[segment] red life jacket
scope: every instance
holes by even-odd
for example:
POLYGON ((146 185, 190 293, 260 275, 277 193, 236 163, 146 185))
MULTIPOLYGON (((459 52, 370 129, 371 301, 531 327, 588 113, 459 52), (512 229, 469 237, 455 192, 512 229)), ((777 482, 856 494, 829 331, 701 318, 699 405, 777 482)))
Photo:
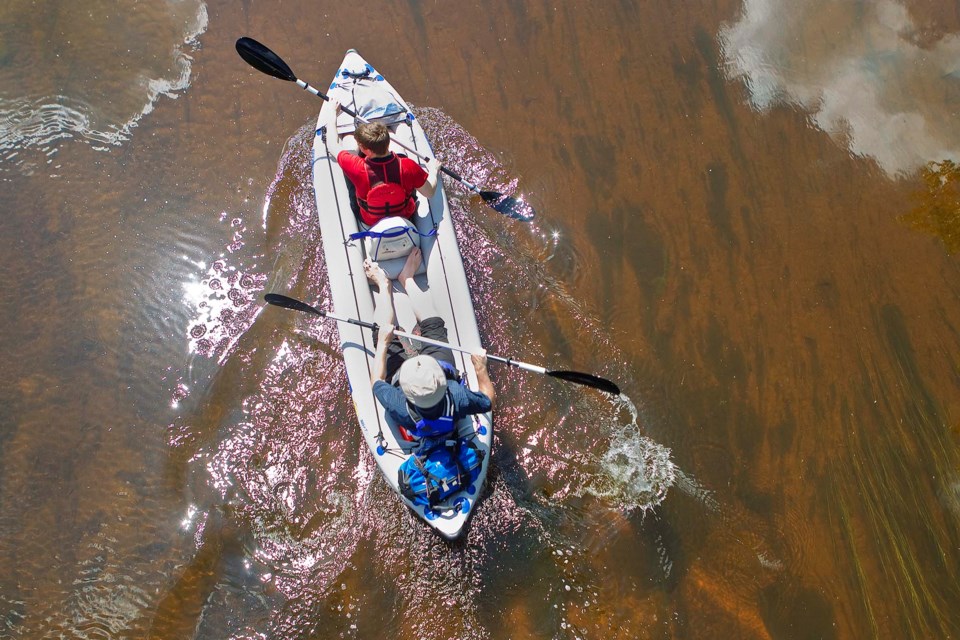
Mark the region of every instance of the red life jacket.
POLYGON ((358 203, 369 215, 379 218, 394 216, 409 217, 407 210, 409 203, 414 199, 413 192, 409 193, 402 187, 401 176, 400 155, 394 153, 391 159, 386 162, 372 162, 368 159, 364 158, 364 164, 368 178, 369 188, 365 199, 357 198, 358 203))

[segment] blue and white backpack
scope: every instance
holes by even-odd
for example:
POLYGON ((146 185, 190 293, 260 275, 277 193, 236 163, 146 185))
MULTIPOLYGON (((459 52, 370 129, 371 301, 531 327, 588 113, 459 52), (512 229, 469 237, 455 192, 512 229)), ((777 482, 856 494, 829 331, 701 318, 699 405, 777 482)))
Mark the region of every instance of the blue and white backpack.
POLYGON ((356 232, 350 235, 350 239, 363 239, 366 254, 372 260, 377 262, 406 257, 414 248, 419 246, 421 235, 413 224, 408 220, 402 217, 392 216, 381 220, 367 230, 356 232))
POLYGON ((398 470, 398 484, 401 494, 415 505, 434 507, 448 497, 470 486, 480 474, 485 453, 469 438, 454 438, 446 440, 441 439, 423 443, 420 450, 405 461, 398 470))

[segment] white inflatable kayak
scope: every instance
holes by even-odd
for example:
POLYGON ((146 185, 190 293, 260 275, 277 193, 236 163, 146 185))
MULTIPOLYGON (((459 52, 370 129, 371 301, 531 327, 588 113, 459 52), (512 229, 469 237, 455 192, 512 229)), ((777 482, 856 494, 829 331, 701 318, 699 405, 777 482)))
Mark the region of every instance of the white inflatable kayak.
MULTIPOLYGON (((417 506, 399 492, 398 468, 421 446, 419 441, 405 441, 374 396, 370 382, 375 350, 371 330, 339 321, 340 343, 353 402, 364 440, 385 479, 405 504, 443 537, 451 540, 460 536, 481 495, 489 463, 492 438, 492 413, 465 418, 456 425, 459 437, 469 439, 483 454, 479 476, 471 483, 433 507, 417 506)), ((313 178, 323 245, 330 282, 333 312, 338 316, 374 322, 374 296, 363 270, 365 251, 363 240, 350 240, 350 235, 362 229, 350 206, 345 176, 328 150, 327 137, 335 133, 322 130, 332 104, 326 101, 319 117, 313 155, 313 178)), ((419 209, 412 221, 420 232, 423 263, 416 278, 421 288, 429 293, 438 312, 445 321, 450 343, 472 350, 481 345, 474 309, 442 182, 429 201, 418 195, 419 209)), ((394 139, 425 157, 432 157, 432 151, 420 125, 394 88, 355 51, 348 51, 330 87, 328 96, 369 119, 387 123, 394 139)), ((410 332, 417 323, 403 288, 392 282, 399 326, 410 332)), ((454 351, 455 362, 470 389, 478 390, 476 376, 469 355, 454 351)), ((396 278, 405 258, 379 262, 390 277, 396 278)), ((355 119, 341 112, 337 135, 353 132, 355 119)), ((397 145, 393 150, 418 158, 397 145)))

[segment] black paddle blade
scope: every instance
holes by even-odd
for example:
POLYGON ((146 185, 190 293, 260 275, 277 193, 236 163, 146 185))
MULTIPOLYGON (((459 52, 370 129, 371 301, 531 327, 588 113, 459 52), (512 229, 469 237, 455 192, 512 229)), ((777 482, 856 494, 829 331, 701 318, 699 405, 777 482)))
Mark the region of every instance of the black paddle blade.
POLYGON ((498 192, 481 190, 479 194, 492 208, 502 214, 514 219, 526 222, 531 221, 536 215, 534 209, 527 203, 520 199, 505 195, 498 192))
POLYGON ((294 310, 310 313, 321 316, 325 316, 325 313, 301 301, 284 295, 272 293, 269 293, 264 296, 265 301, 270 304, 294 310))
POLYGON ((592 387, 614 395, 620 395, 621 392, 619 387, 611 381, 591 374, 573 371, 546 371, 547 375, 570 382, 592 387))
POLYGON ((240 37, 236 43, 236 49, 239 55, 249 64, 263 73, 288 81, 296 81, 296 77, 288 65, 276 54, 266 46, 249 37, 240 37))

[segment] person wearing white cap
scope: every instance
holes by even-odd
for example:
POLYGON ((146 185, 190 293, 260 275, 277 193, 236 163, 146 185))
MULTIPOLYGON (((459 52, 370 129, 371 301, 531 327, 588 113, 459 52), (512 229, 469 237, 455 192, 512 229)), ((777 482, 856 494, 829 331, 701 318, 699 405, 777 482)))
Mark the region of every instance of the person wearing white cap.
MULTIPOLYGON (((374 394, 397 425, 414 435, 430 435, 429 430, 471 414, 486 413, 492 409, 495 398, 495 392, 487 371, 486 351, 481 348, 470 355, 477 377, 479 392, 459 383, 452 352, 449 348, 423 344, 416 355, 410 354, 394 334, 396 316, 393 304, 391 283, 386 274, 374 261, 366 260, 364 264, 365 275, 379 288, 375 298, 375 320, 380 330, 375 339, 376 351, 374 367, 371 376, 374 394)), ((423 337, 447 343, 447 331, 442 318, 438 317, 428 296, 413 279, 422 260, 420 249, 414 248, 397 278, 411 301, 423 337)))

